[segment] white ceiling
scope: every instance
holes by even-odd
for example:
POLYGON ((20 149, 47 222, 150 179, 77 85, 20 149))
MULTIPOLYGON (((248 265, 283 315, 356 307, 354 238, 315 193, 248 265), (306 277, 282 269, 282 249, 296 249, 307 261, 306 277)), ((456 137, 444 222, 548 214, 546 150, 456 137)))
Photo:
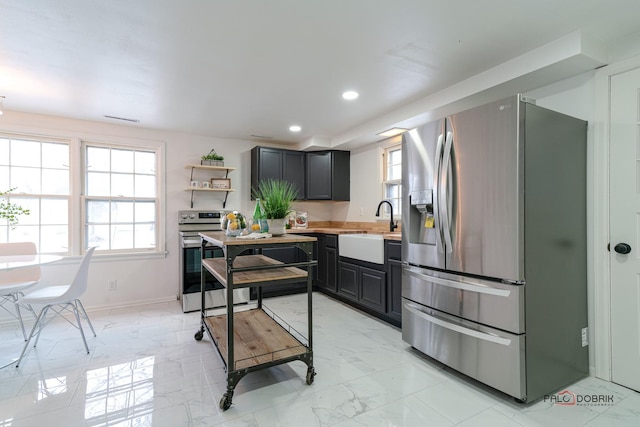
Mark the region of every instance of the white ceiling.
POLYGON ((578 30, 606 46, 640 30, 640 0, 299 0, 117 0, 103 1, 71 0, 0 0, 0 95, 5 95, 5 109, 125 124, 103 116, 107 115, 140 120, 131 126, 179 131, 226 138, 252 139, 251 135, 268 136, 274 141, 296 144, 311 139, 330 141, 361 137, 370 122, 389 115, 389 125, 404 119, 393 112, 578 30), (344 101, 340 94, 349 88, 361 92, 357 101, 344 101), (303 130, 293 135, 287 128, 295 123, 303 130))

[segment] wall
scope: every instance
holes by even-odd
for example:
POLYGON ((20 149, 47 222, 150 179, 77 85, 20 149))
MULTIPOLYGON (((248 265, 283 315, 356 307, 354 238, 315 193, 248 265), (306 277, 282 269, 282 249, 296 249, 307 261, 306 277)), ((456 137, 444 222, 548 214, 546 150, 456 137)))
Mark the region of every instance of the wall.
MULTIPOLYGON (((177 210, 189 209, 190 193, 183 190, 188 186, 189 170, 184 168, 186 164, 199 164, 200 156, 215 148, 217 152, 225 157, 225 165, 237 168, 229 174, 234 192, 229 194, 227 208, 238 209, 249 214, 253 212, 254 203, 250 199, 250 149, 257 144, 251 141, 235 140, 206 137, 192 134, 145 129, 135 126, 108 124, 41 115, 6 111, 0 121, 0 131, 48 136, 91 139, 95 141, 138 141, 142 140, 163 141, 165 145, 165 159, 166 169, 165 182, 166 202, 165 206, 166 224, 166 256, 151 257, 147 256, 117 257, 96 256, 90 268, 89 288, 82 300, 88 310, 158 301, 175 300, 178 294, 178 263, 179 247, 177 225, 177 210), (114 292, 107 289, 109 280, 117 280, 117 288, 114 292)), ((71 273, 79 261, 79 257, 72 257, 56 265, 43 268, 43 283, 61 283, 71 279, 71 273)), ((222 209, 221 194, 196 194, 194 209, 222 209)), ((0 315, 0 323, 10 318, 3 311, 0 315)), ((326 209, 320 213, 328 218, 330 211, 326 209)))
MULTIPOLYGON (((189 179, 189 172, 184 166, 191 163, 199 163, 199 157, 213 148, 225 158, 225 165, 238 168, 229 174, 234 190, 229 196, 227 207, 251 214, 254 205, 250 198, 250 151, 256 142, 215 138, 183 133, 145 129, 135 126, 108 124, 7 111, 0 123, 0 131, 7 131, 65 137, 95 138, 107 141, 112 138, 164 141, 166 148, 166 257, 154 258, 136 257, 129 259, 112 259, 96 257, 90 272, 90 287, 83 299, 88 309, 103 308, 175 299, 178 294, 178 258, 177 211, 189 208, 190 193, 184 191, 189 179), (107 290, 109 280, 118 280, 118 289, 114 291, 107 290)), ((367 222, 376 221, 375 210, 382 197, 381 178, 381 152, 387 142, 383 141, 351 152, 351 202, 300 202, 294 206, 296 210, 307 211, 311 221, 325 220, 367 222)), ((593 122, 593 73, 589 72, 527 93, 538 100, 537 104, 593 122)), ((69 261, 61 265, 44 268, 44 282, 53 282, 69 276, 69 261)), ((198 194, 195 199, 194 209, 218 209, 222 207, 219 196, 198 194)), ((593 306, 590 302, 590 325, 592 321, 593 306)), ((590 301, 593 286, 590 282, 590 301)), ((1 323, 7 317, 0 317, 1 323)))

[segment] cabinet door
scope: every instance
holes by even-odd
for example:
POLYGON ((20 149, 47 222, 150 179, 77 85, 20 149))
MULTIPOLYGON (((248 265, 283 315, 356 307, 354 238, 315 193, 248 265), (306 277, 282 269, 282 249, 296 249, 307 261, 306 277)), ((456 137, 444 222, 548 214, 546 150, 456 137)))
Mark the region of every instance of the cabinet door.
POLYGON ((283 165, 282 160, 282 154, 281 150, 265 148, 259 148, 259 176, 260 180, 269 179, 282 179, 282 169, 283 165))
POLYGON ((339 201, 350 201, 350 152, 346 151, 332 151, 332 186, 331 199, 339 201))
POLYGON ((341 261, 338 264, 339 271, 338 286, 338 293, 342 296, 357 302, 358 300, 358 288, 359 270, 359 266, 341 261))
POLYGON ((384 315, 386 311, 386 272, 361 266, 359 268, 359 278, 358 282, 359 286, 359 302, 364 305, 384 315))
MULTIPOLYGON (((262 287, 263 297, 265 298, 286 295, 294 293, 306 292, 306 280, 302 280, 296 283, 278 284, 273 284, 262 287)), ((299 250, 294 247, 274 247, 270 248, 263 248, 261 253, 265 256, 286 263, 292 263, 300 261, 299 256, 299 250)))
POLYGON ((317 236, 317 263, 318 261, 317 269, 317 273, 315 279, 314 285, 322 288, 326 288, 327 284, 327 261, 325 241, 325 236, 321 234, 317 236))
MULTIPOLYGON (((282 179, 282 168, 283 166, 281 150, 256 146, 251 151, 251 185, 252 189, 257 189, 260 181, 267 179, 282 179)), ((253 200, 253 193, 251 196, 253 200)))
POLYGON ((332 152, 308 152, 306 155, 306 197, 310 200, 330 200, 332 197, 332 152))
POLYGON ((305 200, 305 152, 289 151, 284 150, 282 154, 282 161, 283 165, 282 172, 282 179, 291 182, 298 191, 298 200, 305 200))
POLYGON ((335 292, 337 291, 338 275, 338 252, 337 248, 325 247, 326 259, 327 272, 326 281, 326 288, 331 291, 335 292))
POLYGON ((293 263, 298 261, 297 252, 299 251, 294 247, 275 247, 271 248, 266 248, 262 249, 262 254, 270 258, 280 261, 284 263, 293 263))
POLYGON ((401 291, 402 287, 402 265, 401 261, 393 259, 387 259, 388 269, 387 279, 388 281, 387 291, 388 303, 388 316, 394 320, 401 321, 402 313, 401 291))

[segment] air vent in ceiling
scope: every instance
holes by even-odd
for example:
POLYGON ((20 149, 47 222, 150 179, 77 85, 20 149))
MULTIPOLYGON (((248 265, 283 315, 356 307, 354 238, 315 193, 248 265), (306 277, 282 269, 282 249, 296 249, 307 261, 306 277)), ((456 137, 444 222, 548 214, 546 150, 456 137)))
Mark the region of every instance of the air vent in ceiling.
POLYGON ((124 121, 136 123, 139 123, 140 121, 141 120, 120 117, 108 115, 103 116, 106 118, 124 121))

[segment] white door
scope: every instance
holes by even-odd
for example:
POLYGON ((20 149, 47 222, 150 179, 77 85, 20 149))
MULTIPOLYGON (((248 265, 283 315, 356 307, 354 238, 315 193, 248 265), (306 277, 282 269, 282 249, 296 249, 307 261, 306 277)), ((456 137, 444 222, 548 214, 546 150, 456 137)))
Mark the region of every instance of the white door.
POLYGON ((610 253, 611 279, 611 353, 612 381, 630 388, 640 391, 640 104, 640 68, 611 77, 610 156, 610 253), (630 253, 624 254, 630 247, 630 253))

